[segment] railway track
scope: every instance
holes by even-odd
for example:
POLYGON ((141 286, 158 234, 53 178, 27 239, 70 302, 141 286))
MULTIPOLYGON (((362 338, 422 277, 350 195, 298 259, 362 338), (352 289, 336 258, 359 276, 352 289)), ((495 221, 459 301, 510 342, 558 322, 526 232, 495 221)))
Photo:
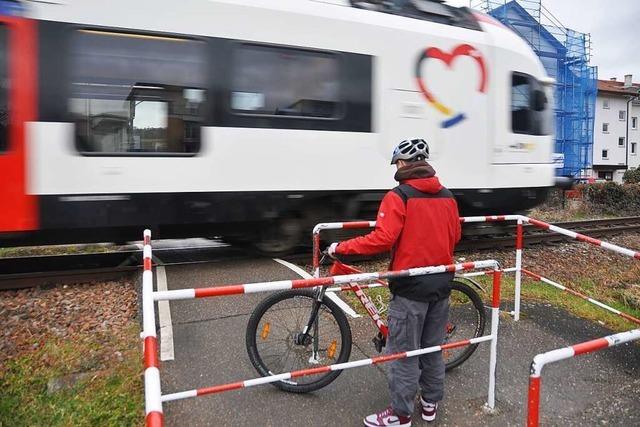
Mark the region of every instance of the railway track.
MULTIPOLYGON (((95 281, 118 280, 133 274, 140 270, 142 263, 142 254, 140 248, 127 248, 123 250, 101 253, 46 255, 0 258, 0 290, 14 289, 41 286, 95 281)), ((179 265, 235 259, 248 256, 246 252, 221 243, 214 242, 209 246, 187 247, 164 247, 154 248, 154 262, 166 265, 179 265)))
MULTIPOLYGON (((554 225, 594 237, 614 236, 626 232, 633 232, 640 231, 640 216, 625 217, 591 220, 585 220, 553 223, 554 225)), ((456 251, 469 250, 494 249, 511 248, 515 247, 515 240, 516 224, 511 224, 495 227, 495 223, 490 223, 487 233, 476 232, 461 241, 457 247, 456 251)), ((525 246, 566 242, 576 243, 573 239, 551 232, 542 230, 529 225, 524 225, 524 242, 525 246)))
MULTIPOLYGON (((0 290, 92 281, 116 280, 132 274, 139 270, 141 263, 141 252, 139 248, 129 247, 123 250, 111 252, 86 254, 29 256, 8 258, 0 258, 0 290)), ((214 241, 209 246, 185 247, 162 247, 154 248, 154 257, 164 265, 179 265, 236 259, 251 256, 246 251, 214 241)), ((472 232, 465 231, 465 238, 461 241, 456 250, 461 251, 512 248, 515 244, 515 225, 507 224, 496 226, 497 223, 491 223, 486 227, 475 228, 472 232)), ((554 223, 556 225, 594 237, 604 237, 629 232, 640 232, 640 216, 593 220, 586 220, 554 223)), ((526 246, 576 241, 557 234, 540 230, 526 224, 524 228, 526 246)), ((310 255, 309 248, 301 248, 300 252, 283 258, 295 262, 308 262, 310 255)))

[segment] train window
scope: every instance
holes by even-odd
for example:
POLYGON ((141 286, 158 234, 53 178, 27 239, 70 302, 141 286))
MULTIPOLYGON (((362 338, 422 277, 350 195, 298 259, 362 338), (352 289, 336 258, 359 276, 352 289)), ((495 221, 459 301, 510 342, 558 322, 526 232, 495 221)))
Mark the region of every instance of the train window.
POLYGON ((206 80, 205 47, 203 42, 176 38, 86 30, 80 30, 75 35, 72 46, 72 95, 69 106, 76 125, 77 150, 87 154, 126 155, 188 155, 198 152, 200 147, 200 125, 204 118, 205 90, 206 80))
POLYGON ((5 152, 8 148, 8 136, 9 114, 8 110, 9 104, 9 85, 8 62, 8 37, 6 28, 4 25, 0 25, 0 152, 5 152))
POLYGON ((548 98, 545 89, 539 81, 533 77, 525 74, 517 73, 513 73, 511 91, 511 127, 513 132, 520 134, 543 135, 548 135, 552 133, 553 115, 551 105, 548 98))
POLYGON ((242 44, 234 51, 230 100, 230 107, 234 113, 326 119, 338 118, 342 113, 343 107, 340 97, 340 57, 331 53, 249 44, 242 44))

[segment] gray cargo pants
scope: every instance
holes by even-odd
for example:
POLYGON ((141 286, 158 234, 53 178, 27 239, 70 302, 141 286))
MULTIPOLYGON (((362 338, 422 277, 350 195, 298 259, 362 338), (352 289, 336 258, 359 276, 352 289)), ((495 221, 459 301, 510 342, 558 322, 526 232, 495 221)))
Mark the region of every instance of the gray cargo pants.
MULTIPOLYGON (((411 300, 394 294, 389 305, 388 316, 389 333, 387 340, 387 353, 394 353, 439 345, 443 343, 448 315, 449 302, 448 298, 429 303, 411 300)), ((437 402, 443 399, 444 389, 445 365, 440 351, 416 357, 397 360, 390 363, 388 378, 391 397, 391 405, 397 415, 408 416, 413 414, 416 395, 419 384, 423 399, 437 402)))

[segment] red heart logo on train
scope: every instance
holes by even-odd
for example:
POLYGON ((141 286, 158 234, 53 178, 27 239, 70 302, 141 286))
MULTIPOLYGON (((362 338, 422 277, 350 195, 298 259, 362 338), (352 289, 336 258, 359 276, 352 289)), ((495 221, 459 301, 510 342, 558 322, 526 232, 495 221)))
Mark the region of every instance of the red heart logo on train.
POLYGON ((474 59, 479 68, 480 76, 480 82, 477 90, 482 93, 486 93, 487 85, 487 72, 484 59, 481 52, 469 44, 460 44, 454 48, 451 53, 445 52, 436 47, 429 47, 421 54, 416 64, 415 75, 418 87, 423 95, 430 104, 448 118, 441 123, 441 127, 446 128, 456 125, 466 118, 465 114, 460 112, 457 113, 434 97, 427 86, 421 72, 423 62, 428 59, 436 59, 445 63, 449 69, 451 68, 455 59, 460 56, 467 56, 474 59))

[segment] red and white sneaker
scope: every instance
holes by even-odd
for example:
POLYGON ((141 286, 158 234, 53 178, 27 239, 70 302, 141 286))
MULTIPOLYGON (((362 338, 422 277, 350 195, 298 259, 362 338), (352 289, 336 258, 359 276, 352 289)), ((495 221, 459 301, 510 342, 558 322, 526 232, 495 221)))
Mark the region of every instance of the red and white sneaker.
POLYGON ((434 403, 429 401, 425 401, 421 396, 420 400, 422 407, 422 419, 428 422, 431 422, 435 420, 437 411, 438 403, 434 403))
POLYGON ((405 427, 411 427, 411 416, 401 416, 395 414, 392 407, 388 407, 388 408, 381 412, 367 416, 363 421, 365 426, 370 427, 380 427, 384 426, 405 427))

